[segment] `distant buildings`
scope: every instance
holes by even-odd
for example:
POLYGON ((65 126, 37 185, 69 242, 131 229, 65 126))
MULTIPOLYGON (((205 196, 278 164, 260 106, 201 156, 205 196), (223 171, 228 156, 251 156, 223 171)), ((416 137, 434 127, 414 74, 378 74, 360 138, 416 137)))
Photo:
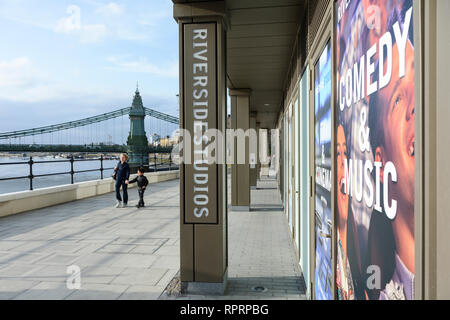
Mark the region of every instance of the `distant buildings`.
POLYGON ((149 136, 149 145, 151 146, 155 146, 155 147, 160 145, 160 141, 161 139, 160 135, 159 135, 155 133, 154 133, 149 136))
POLYGON ((159 135, 155 133, 154 133, 149 136, 149 145, 155 147, 160 147, 158 146, 165 147, 169 147, 174 145, 178 143, 179 141, 179 137, 175 136, 169 137, 171 136, 162 137, 159 135))

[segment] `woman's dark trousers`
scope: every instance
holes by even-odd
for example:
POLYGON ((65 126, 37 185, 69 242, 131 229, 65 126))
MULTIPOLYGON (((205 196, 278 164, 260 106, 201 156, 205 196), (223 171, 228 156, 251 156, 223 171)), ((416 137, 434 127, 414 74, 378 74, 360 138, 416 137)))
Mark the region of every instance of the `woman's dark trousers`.
POLYGON ((125 181, 118 181, 117 179, 115 186, 116 195, 116 199, 119 201, 122 201, 122 198, 120 193, 120 189, 122 186, 123 196, 123 203, 126 204, 128 203, 128 198, 127 187, 127 183, 126 185, 125 181))

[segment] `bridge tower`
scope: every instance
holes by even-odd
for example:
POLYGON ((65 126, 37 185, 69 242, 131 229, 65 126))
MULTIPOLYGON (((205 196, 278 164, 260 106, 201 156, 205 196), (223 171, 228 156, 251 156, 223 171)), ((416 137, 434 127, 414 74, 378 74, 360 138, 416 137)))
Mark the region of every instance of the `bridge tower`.
POLYGON ((149 161, 148 150, 148 140, 146 136, 144 120, 146 115, 141 96, 140 95, 138 87, 137 87, 129 115, 130 121, 130 132, 127 141, 128 151, 130 158, 129 163, 131 168, 135 168, 141 165, 148 166, 149 161))

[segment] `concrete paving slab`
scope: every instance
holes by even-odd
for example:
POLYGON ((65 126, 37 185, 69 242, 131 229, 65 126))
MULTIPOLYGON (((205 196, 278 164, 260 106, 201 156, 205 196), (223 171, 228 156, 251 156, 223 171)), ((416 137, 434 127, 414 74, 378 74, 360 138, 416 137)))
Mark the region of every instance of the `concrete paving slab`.
POLYGON ((25 291, 14 298, 14 300, 62 300, 69 296, 74 291, 67 289, 66 283, 45 282, 41 282, 35 286, 25 291))
POLYGON ((138 268, 126 268, 123 272, 116 277, 111 283, 113 284, 136 285, 142 285, 153 286, 157 284, 166 273, 168 269, 158 268, 152 268, 145 270, 138 268))
POLYGON ((119 298, 126 290, 130 286, 125 285, 101 284, 82 284, 81 289, 75 291, 64 299, 69 300, 115 300, 119 298))
POLYGON ((0 219, 0 282, 0 299, 66 299, 117 299, 130 287, 134 287, 122 298, 155 299, 163 292, 165 282, 170 281, 168 274, 169 267, 161 268, 150 268, 157 259, 165 255, 163 250, 156 256, 156 251, 169 241, 173 243, 179 240, 178 180, 156 184, 146 195, 145 203, 149 206, 144 210, 138 210, 132 206, 137 200, 137 193, 130 191, 130 207, 122 209, 114 209, 114 194, 109 194, 7 217, 0 219), (67 268, 73 264, 81 268, 81 291, 70 291, 66 290, 67 268), (116 277, 121 284, 111 284, 116 277), (134 268, 132 272, 125 273, 126 268, 134 268))
POLYGON ((35 281, 31 281, 14 279, 8 280, 10 279, 0 279, 0 300, 3 300, 12 299, 24 292, 30 288, 38 284, 39 283, 35 281))
POLYGON ((156 286, 149 286, 133 285, 128 288, 119 298, 119 300, 156 300, 161 294, 161 293, 164 289, 164 287, 156 286))

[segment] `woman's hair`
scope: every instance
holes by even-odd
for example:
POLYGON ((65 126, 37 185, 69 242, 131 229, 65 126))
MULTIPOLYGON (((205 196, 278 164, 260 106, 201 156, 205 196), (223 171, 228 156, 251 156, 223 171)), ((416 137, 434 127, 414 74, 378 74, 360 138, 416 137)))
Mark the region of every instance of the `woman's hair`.
POLYGON ((122 153, 121 152, 120 157, 124 156, 125 157, 125 161, 128 161, 129 159, 129 158, 128 154, 124 153, 122 153))

